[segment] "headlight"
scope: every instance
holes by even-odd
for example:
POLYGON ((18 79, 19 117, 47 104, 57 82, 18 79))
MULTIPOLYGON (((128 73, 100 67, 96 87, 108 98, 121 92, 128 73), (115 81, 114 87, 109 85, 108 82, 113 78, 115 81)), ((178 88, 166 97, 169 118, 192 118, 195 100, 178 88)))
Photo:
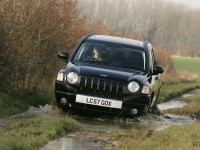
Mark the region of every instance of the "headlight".
POLYGON ((64 74, 62 73, 58 73, 57 77, 57 81, 64 81, 64 74))
POLYGON ((71 84, 76 84, 78 81, 78 74, 74 72, 70 72, 67 76, 67 81, 71 84))
POLYGON ((134 93, 138 91, 140 87, 138 83, 134 81, 133 81, 129 83, 128 86, 128 90, 132 93, 134 93))

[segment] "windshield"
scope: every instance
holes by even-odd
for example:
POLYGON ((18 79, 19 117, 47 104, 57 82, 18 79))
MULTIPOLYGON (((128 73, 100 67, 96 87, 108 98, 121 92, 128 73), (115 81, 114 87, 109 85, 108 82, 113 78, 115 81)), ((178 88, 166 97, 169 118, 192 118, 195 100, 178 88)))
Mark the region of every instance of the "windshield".
POLYGON ((93 43, 83 43, 79 48, 74 57, 72 61, 78 61, 94 63, 104 63, 107 65, 112 65, 116 67, 132 69, 140 70, 141 71, 145 71, 146 67, 146 59, 144 50, 143 50, 140 48, 133 47, 124 45, 108 44, 104 43, 105 44, 93 43))

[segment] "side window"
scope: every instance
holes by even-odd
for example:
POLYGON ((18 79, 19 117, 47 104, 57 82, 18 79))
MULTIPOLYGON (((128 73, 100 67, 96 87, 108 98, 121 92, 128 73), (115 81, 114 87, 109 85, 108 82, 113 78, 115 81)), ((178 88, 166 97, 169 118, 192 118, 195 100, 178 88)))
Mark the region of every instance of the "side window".
POLYGON ((74 60, 80 60, 82 56, 83 56, 87 45, 84 43, 83 43, 78 50, 74 58, 74 60))

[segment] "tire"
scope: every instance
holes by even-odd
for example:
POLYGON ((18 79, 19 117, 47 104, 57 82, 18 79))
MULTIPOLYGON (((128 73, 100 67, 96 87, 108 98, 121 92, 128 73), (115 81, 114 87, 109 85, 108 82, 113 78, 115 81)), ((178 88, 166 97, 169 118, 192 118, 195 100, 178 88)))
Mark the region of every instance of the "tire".
POLYGON ((151 106, 151 110, 152 112, 155 108, 157 111, 158 98, 160 92, 160 88, 159 87, 158 93, 155 98, 155 100, 152 107, 151 106))
POLYGON ((157 106, 158 102, 158 97, 160 92, 160 88, 159 91, 154 102, 153 106, 151 108, 151 113, 153 114, 160 115, 161 113, 157 106))

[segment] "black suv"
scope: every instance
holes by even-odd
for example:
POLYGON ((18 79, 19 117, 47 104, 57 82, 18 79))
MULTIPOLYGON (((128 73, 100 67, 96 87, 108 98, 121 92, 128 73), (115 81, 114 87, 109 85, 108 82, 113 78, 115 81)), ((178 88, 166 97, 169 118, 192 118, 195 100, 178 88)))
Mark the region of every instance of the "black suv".
POLYGON ((55 86, 55 95, 59 106, 64 110, 71 108, 76 109, 88 110, 118 114, 125 115, 125 116, 130 115, 134 116, 137 115, 141 115, 150 111, 156 106, 161 85, 160 74, 164 71, 162 66, 157 64, 155 60, 152 46, 149 42, 145 42, 124 38, 111 36, 99 35, 92 33, 82 38, 71 55, 71 56, 68 60, 68 54, 65 50, 58 53, 58 57, 68 62, 65 67, 59 71, 55 86))

